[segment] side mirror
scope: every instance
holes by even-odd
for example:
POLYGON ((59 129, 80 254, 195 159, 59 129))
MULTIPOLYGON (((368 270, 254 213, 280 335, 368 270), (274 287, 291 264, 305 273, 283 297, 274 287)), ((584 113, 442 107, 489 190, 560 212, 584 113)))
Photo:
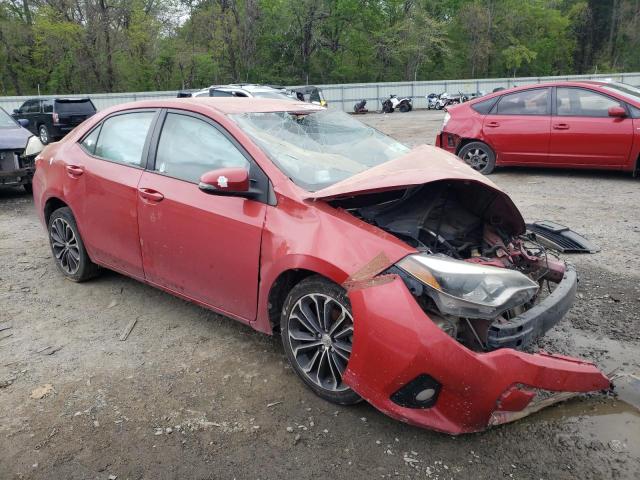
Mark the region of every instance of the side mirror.
POLYGON ((27 119, 19 119, 17 120, 20 125, 25 128, 29 126, 29 120, 27 119))
POLYGON ((623 107, 619 106, 614 106, 616 107, 610 107, 608 110, 608 114, 610 117, 614 117, 623 118, 627 116, 627 112, 626 111, 623 107))
POLYGON ((200 179, 199 188, 203 192, 211 194, 237 196, 252 197, 258 192, 251 190, 250 185, 249 173, 246 168, 237 167, 232 168, 223 168, 207 172, 202 175, 200 179))

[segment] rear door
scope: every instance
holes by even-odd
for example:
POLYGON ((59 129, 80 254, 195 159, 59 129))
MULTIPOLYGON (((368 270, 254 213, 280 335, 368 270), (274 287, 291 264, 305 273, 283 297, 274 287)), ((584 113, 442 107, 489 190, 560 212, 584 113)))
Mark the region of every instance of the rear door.
POLYGON ((550 135, 551 89, 546 87, 525 90, 503 95, 494 106, 489 114, 485 116, 483 124, 483 135, 497 154, 497 164, 516 164, 533 165, 547 163, 550 135))
POLYGON ((209 118, 187 112, 170 110, 164 119, 157 143, 155 161, 143 175, 139 185, 138 215, 145 274, 148 281, 247 321, 253 320, 256 316, 261 236, 267 206, 263 201, 230 196, 211 195, 198 189, 199 179, 203 173, 220 168, 233 167, 247 168, 252 179, 259 177, 268 182, 250 156, 224 129, 209 118))
POLYGON ((608 116, 608 108, 621 106, 626 109, 626 104, 610 96, 586 88, 574 87, 556 87, 554 115, 552 121, 550 148, 550 163, 560 166, 611 167, 621 167, 627 164, 633 141, 633 119, 629 116, 624 118, 608 116))
POLYGON ((143 160, 148 150, 148 139, 158 111, 151 109, 120 112, 108 117, 84 137, 80 144, 73 146, 79 150, 68 157, 66 166, 70 184, 79 194, 72 208, 77 217, 83 239, 92 259, 119 271, 140 279, 144 278, 137 217, 138 185, 143 172, 143 160))

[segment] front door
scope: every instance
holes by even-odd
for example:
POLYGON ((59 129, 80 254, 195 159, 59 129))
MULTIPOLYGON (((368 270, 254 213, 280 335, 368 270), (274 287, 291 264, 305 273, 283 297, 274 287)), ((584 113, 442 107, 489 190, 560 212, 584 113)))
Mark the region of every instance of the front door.
POLYGON ((179 111, 169 111, 164 119, 158 142, 153 168, 143 174, 139 184, 138 218, 145 274, 148 281, 234 316, 248 322, 256 318, 261 238, 267 205, 256 200, 237 197, 213 195, 201 191, 198 186, 200 176, 207 171, 229 167, 257 168, 246 152, 218 125, 206 117, 179 111))
POLYGON ((483 124, 483 134, 496 153, 498 165, 511 164, 530 165, 543 164, 547 161, 550 135, 550 121, 551 101, 550 88, 535 88, 503 95, 489 114, 485 116, 483 124))
POLYGON ((613 98, 589 89, 573 87, 556 87, 556 111, 552 119, 550 150, 550 163, 560 166, 572 166, 611 167, 627 165, 633 139, 633 122, 631 118, 609 117, 608 112, 610 107, 624 107, 623 103, 613 98))

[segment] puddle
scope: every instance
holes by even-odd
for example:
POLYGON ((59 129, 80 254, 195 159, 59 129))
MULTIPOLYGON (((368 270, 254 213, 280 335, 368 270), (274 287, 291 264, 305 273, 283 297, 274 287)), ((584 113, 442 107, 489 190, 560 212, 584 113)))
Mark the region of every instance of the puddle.
POLYGON ((640 458, 640 410, 618 399, 587 399, 574 399, 545 409, 530 417, 528 421, 533 422, 560 422, 568 425, 572 437, 578 437, 584 442, 588 444, 594 441, 601 442, 607 448, 613 452, 620 453, 626 453, 635 458, 640 458))

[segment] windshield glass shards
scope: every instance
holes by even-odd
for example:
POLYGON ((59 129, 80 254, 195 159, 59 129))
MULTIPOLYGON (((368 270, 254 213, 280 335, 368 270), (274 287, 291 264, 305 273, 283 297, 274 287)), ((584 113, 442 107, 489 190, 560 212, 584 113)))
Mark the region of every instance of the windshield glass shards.
POLYGON ((280 170, 290 177, 294 183, 311 192, 324 188, 354 175, 407 153, 409 148, 372 128, 352 118, 344 112, 333 110, 322 110, 313 112, 279 112, 234 114, 230 116, 267 154, 280 170))

